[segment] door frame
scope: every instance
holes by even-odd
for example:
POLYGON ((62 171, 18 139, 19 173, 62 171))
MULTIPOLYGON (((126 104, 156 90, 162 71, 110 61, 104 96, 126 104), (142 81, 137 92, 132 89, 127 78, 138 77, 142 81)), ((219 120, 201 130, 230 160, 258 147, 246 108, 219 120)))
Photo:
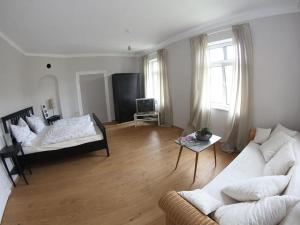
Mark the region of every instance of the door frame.
POLYGON ((109 95, 108 76, 107 71, 101 70, 97 71, 82 71, 76 72, 76 83, 77 95, 79 114, 82 115, 83 115, 83 110, 82 99, 80 82, 80 78, 81 76, 96 75, 102 76, 104 77, 105 95, 106 105, 107 109, 107 113, 108 121, 102 121, 104 122, 108 122, 112 120, 111 115, 110 100, 109 102, 110 97, 109 95))

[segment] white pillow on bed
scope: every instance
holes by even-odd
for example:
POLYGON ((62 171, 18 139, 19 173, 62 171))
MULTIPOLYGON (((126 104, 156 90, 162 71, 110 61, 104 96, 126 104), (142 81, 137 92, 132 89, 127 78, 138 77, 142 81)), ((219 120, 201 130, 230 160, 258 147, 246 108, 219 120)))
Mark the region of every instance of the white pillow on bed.
POLYGON ((262 177, 257 177, 235 182, 224 187, 222 191, 223 192, 230 197, 239 201, 248 201, 259 200, 265 197, 267 197, 281 194, 284 190, 288 184, 291 176, 264 176, 262 177))
POLYGON ((17 142, 22 143, 22 146, 31 146, 31 143, 34 138, 36 138, 36 134, 31 131, 28 126, 24 126, 14 125, 11 124, 10 126, 12 133, 15 138, 17 142))
POLYGON ((215 212, 215 216, 217 220, 220 225, 277 225, 288 213, 290 209, 299 202, 299 199, 292 196, 277 196, 267 197, 258 201, 252 202, 246 202, 227 205, 221 207, 215 212))
POLYGON ((22 118, 20 118, 18 122, 18 126, 24 126, 22 127, 27 126, 28 126, 24 119, 22 118))
POLYGON ((285 133, 281 131, 278 131, 270 137, 267 141, 262 144, 259 148, 262 153, 265 160, 265 161, 269 161, 280 149, 283 145, 289 142, 295 142, 295 139, 291 137, 285 133))
POLYGON ((29 117, 26 117, 26 119, 30 127, 34 132, 38 134, 44 129, 45 125, 39 117, 33 115, 29 117))
POLYGON ((288 144, 283 145, 280 149, 271 159, 265 166, 263 173, 265 176, 280 175, 286 175, 289 169, 294 165, 296 161, 293 149, 293 145, 290 143, 286 143, 288 144))
POLYGON ((183 191, 178 193, 178 194, 197 208, 204 214, 207 215, 219 208, 219 207, 223 205, 223 203, 213 197, 204 191, 200 189, 195 189, 197 190, 189 191, 183 191))

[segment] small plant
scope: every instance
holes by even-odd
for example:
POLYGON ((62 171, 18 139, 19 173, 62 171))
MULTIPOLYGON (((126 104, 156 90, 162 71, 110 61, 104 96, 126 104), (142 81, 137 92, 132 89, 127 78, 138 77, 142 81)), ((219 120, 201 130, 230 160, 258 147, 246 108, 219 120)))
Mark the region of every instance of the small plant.
POLYGON ((210 129, 206 127, 206 128, 201 129, 200 132, 201 136, 210 135, 213 133, 209 130, 210 129))
POLYGON ((210 128, 204 128, 202 129, 197 131, 195 135, 197 140, 202 141, 207 141, 211 138, 212 134, 212 132, 208 129, 210 128))

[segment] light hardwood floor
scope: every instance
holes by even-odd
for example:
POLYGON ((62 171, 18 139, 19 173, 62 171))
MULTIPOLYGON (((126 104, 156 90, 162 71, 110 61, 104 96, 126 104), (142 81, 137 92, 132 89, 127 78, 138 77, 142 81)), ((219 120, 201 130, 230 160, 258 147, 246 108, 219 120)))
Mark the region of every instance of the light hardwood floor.
POLYGON ((152 126, 140 126, 136 128, 130 125, 109 125, 107 128, 111 157, 107 158, 104 151, 100 151, 60 160, 41 165, 33 166, 33 175, 28 177, 30 185, 26 186, 22 179, 18 182, 17 187, 13 189, 12 194, 8 202, 3 219, 2 225, 137 225, 164 225, 163 213, 158 206, 158 201, 163 194, 170 190, 187 190, 201 187, 207 183, 225 167, 235 156, 217 150, 217 167, 214 167, 213 150, 208 150, 200 153, 196 181, 192 183, 195 155, 187 149, 183 151, 177 170, 174 170, 179 148, 173 141, 181 134, 182 130, 177 128, 168 128, 152 126))

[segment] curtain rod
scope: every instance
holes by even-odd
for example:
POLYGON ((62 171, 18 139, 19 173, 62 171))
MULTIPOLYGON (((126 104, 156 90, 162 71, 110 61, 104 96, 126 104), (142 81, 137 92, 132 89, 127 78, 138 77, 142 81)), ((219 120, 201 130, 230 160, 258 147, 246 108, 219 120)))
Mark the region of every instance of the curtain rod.
POLYGON ((214 31, 206 34, 209 36, 219 33, 229 31, 231 31, 233 29, 230 27, 226 28, 223 28, 225 29, 214 31))

